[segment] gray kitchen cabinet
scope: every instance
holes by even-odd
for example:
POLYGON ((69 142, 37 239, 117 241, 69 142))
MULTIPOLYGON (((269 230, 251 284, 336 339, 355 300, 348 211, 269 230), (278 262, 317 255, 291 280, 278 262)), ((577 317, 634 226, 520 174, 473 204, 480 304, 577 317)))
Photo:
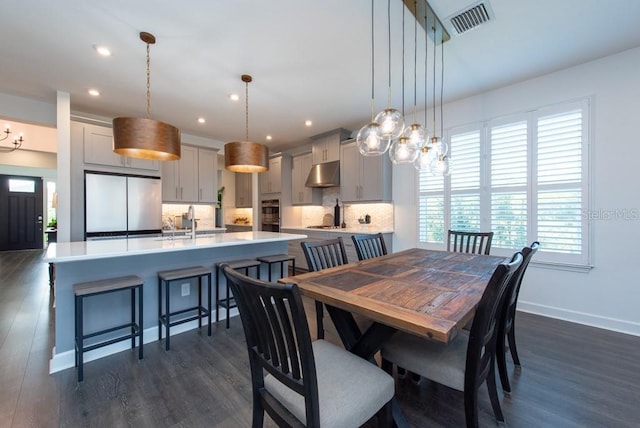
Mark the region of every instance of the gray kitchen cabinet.
POLYGON ((253 226, 249 225, 248 225, 226 224, 228 225, 225 225, 226 231, 227 233, 238 232, 244 232, 251 231, 253 226))
POLYGON ((282 156, 276 156, 269 159, 269 170, 260 174, 260 194, 280 193, 282 189, 282 156))
POLYGON ((341 141, 350 137, 351 132, 345 129, 339 128, 334 130, 321 134, 312 137, 312 164, 322 163, 340 160, 340 145, 341 141))
POLYGON ((391 161, 387 155, 377 156, 364 156, 360 154, 355 140, 350 141, 341 145, 341 161, 340 176, 341 184, 340 189, 343 202, 368 202, 391 201, 392 195, 392 178, 391 161))
POLYGON ((217 203, 217 151, 203 148, 198 148, 198 202, 205 203, 217 203))
POLYGON ((198 178, 198 170, 197 147, 181 145, 181 157, 179 160, 162 162, 162 189, 164 202, 197 202, 198 178))
POLYGON ((235 204, 236 208, 252 208, 252 173, 235 173, 235 204))
POLYGON ((159 172, 160 168, 160 161, 141 159, 123 156, 113 152, 113 134, 111 128, 90 124, 76 122, 72 122, 72 126, 83 127, 83 159, 85 164, 97 165, 122 169, 136 169, 159 172))
POLYGON ((292 168, 292 205, 322 205, 322 189, 318 188, 312 188, 305 186, 308 175, 312 165, 312 153, 308 153, 293 157, 292 168))
POLYGON ((162 189, 164 202, 207 203, 217 203, 217 152, 214 150, 185 145, 181 145, 181 159, 173 161, 166 161, 162 163, 162 189))

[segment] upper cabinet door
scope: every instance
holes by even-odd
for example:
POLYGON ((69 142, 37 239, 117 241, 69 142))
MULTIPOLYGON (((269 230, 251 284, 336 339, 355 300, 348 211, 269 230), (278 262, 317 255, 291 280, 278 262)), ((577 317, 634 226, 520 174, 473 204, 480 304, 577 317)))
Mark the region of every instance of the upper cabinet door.
POLYGON ((313 137, 312 138, 312 150, 313 164, 323 163, 340 160, 340 142, 350 137, 351 132, 341 128, 339 128, 313 137))
POLYGON ((84 131, 84 162, 86 163, 105 166, 123 168, 133 168, 158 172, 160 168, 160 163, 154 160, 140 159, 122 156, 113 152, 113 134, 111 128, 88 124, 82 124, 84 131))
POLYGON ((198 158, 197 160, 198 152, 196 147, 182 145, 181 150, 181 157, 179 161, 179 179, 180 201, 193 202, 198 201, 198 158))
POLYGON ((198 194, 198 202, 217 203, 217 152, 213 150, 200 148, 198 150, 198 183, 199 187, 198 194))

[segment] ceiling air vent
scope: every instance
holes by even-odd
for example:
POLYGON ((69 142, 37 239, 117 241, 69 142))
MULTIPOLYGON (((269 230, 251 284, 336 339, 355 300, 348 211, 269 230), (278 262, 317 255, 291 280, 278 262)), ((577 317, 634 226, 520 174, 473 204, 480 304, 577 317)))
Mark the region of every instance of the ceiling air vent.
POLYGON ((494 17, 492 9, 490 5, 487 1, 483 1, 458 12, 445 20, 452 34, 459 35, 469 31, 493 19, 494 17))

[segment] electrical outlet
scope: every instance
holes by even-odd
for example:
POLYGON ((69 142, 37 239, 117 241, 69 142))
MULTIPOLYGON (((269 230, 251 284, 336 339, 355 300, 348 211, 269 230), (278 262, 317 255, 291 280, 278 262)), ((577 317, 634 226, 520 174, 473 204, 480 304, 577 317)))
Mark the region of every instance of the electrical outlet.
POLYGON ((181 296, 186 296, 190 295, 190 283, 183 283, 181 286, 181 296))

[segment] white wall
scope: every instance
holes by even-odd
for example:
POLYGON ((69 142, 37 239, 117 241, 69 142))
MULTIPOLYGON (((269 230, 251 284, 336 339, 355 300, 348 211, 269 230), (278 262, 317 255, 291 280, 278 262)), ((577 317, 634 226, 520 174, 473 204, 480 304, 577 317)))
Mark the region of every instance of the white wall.
MULTIPOLYGON (((444 118, 446 128, 588 96, 593 97, 592 133, 591 204, 593 210, 640 210, 640 195, 638 191, 638 173, 640 162, 639 124, 640 118, 640 47, 625 52, 524 82, 445 105, 444 118)), ((640 263, 637 259, 640 236, 640 219, 603 219, 592 221, 592 271, 580 272, 552 269, 531 265, 524 280, 519 301, 519 309, 609 329, 640 335, 640 279, 640 263)), ((417 245, 415 198, 416 190, 415 172, 394 171, 394 200, 397 204, 396 213, 394 249, 417 245), (409 188, 408 175, 413 175, 413 189, 409 188)))

